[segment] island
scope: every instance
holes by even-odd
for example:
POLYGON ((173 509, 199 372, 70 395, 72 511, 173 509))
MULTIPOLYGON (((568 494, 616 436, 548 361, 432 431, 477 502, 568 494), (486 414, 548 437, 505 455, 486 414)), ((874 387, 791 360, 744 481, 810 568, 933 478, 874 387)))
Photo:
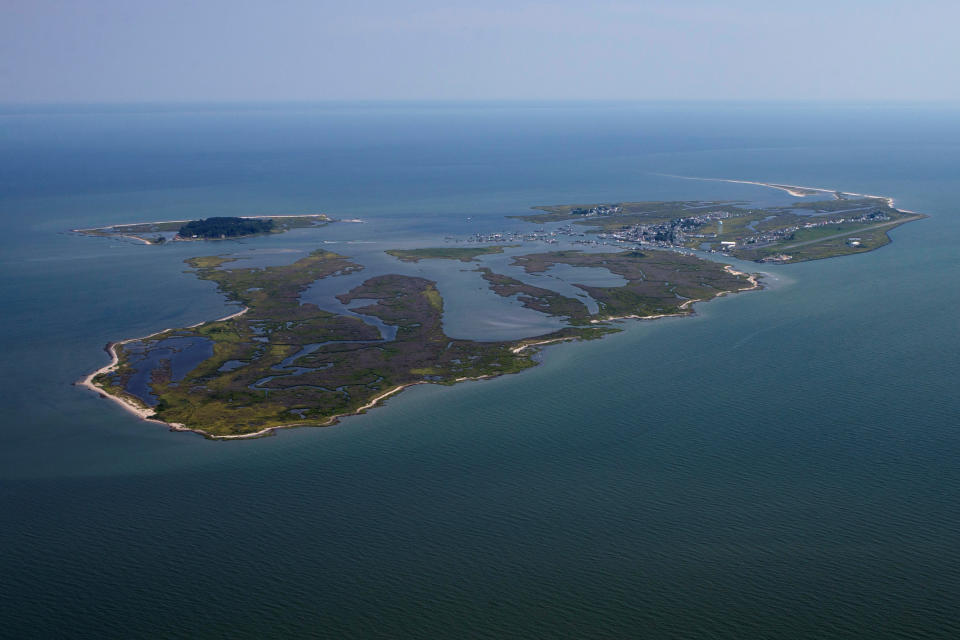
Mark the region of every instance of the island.
MULTIPOLYGON (((521 218, 543 227, 519 232, 476 234, 465 241, 471 246, 386 250, 399 261, 443 260, 478 263, 474 270, 491 293, 560 320, 561 329, 518 340, 484 341, 453 338, 443 331, 444 300, 434 280, 391 272, 360 280, 364 267, 349 257, 319 249, 289 265, 239 269, 228 254, 186 260, 197 278, 214 282, 226 298, 242 309, 222 319, 107 344, 112 361, 80 382, 145 419, 217 439, 257 438, 287 427, 332 425, 344 416, 363 413, 409 386, 423 384, 448 385, 520 372, 537 365, 542 346, 566 341, 595 339, 620 330, 615 321, 691 315, 694 304, 731 293, 761 288, 757 277, 694 254, 697 250, 765 263, 790 263, 871 251, 889 242, 890 229, 927 216, 895 207, 892 198, 781 184, 752 182, 785 191, 802 200, 789 205, 759 206, 741 201, 618 202, 541 206, 521 218), (334 312, 302 300, 302 294, 316 281, 347 276, 352 284, 336 296, 344 307, 334 312), (534 243, 558 244, 562 235, 573 248, 510 254, 508 267, 493 268, 481 259, 534 243), (529 278, 563 268, 575 296, 531 283, 529 278), (606 269, 615 285, 579 284, 576 275, 579 269, 606 269)), ((92 235, 132 235, 176 231, 175 240, 240 237, 330 222, 326 216, 301 216, 290 219, 211 218, 194 222, 141 223, 75 231, 92 235)))
POLYGON ((335 221, 325 214, 304 214, 263 217, 250 216, 234 217, 213 217, 195 220, 180 220, 122 224, 99 227, 71 229, 73 233, 89 236, 113 238, 125 238, 146 244, 159 245, 172 241, 236 239, 272 233, 282 233, 292 229, 322 226, 335 221))
MULTIPOLYGON (((622 318, 646 318, 691 314, 693 302, 760 287, 756 278, 712 261, 672 251, 600 253, 561 251, 517 256, 512 260, 530 274, 558 264, 608 268, 628 281, 621 287, 580 287, 597 301, 598 313, 590 314, 584 302, 484 269, 481 274, 499 296, 515 296, 524 306, 568 319, 570 324, 556 331, 524 340, 485 342, 450 338, 441 326, 444 302, 433 280, 394 273, 372 277, 337 296, 344 304, 360 301, 364 305, 350 310, 367 318, 326 311, 299 298, 315 280, 360 272, 362 266, 341 255, 318 249, 290 265, 261 268, 231 268, 232 258, 218 255, 187 260, 197 277, 215 282, 227 299, 244 307, 227 318, 108 344, 112 362, 81 382, 146 419, 220 439, 260 437, 282 427, 331 425, 340 417, 366 411, 408 386, 427 383, 444 385, 520 372, 537 364, 536 353, 544 345, 571 340, 594 339, 619 329, 610 322, 622 318)), ((445 259, 462 259, 457 253, 445 259)))

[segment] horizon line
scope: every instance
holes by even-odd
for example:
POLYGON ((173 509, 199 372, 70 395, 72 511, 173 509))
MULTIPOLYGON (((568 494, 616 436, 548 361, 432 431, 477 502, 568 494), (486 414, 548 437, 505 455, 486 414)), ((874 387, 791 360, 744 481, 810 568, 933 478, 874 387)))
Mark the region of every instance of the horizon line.
POLYGON ((902 109, 906 108, 955 109, 960 107, 960 100, 930 100, 860 99, 856 100, 782 99, 564 99, 511 98, 507 99, 481 98, 459 99, 439 98, 393 99, 370 99, 284 100, 155 100, 133 101, 0 101, 0 117, 48 113, 111 111, 141 111, 216 110, 220 109, 243 110, 262 110, 300 108, 341 108, 372 109, 388 107, 401 108, 457 107, 466 108, 495 108, 499 107, 530 108, 564 107, 569 108, 609 107, 667 107, 704 108, 708 107, 731 108, 767 107, 774 108, 902 109))

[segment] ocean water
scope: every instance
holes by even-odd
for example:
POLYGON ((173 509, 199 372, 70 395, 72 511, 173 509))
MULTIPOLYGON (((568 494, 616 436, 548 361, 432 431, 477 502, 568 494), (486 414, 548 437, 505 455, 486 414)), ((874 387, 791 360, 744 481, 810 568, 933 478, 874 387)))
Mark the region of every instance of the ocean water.
MULTIPOLYGON (((216 105, 120 107, 25 107, 0 110, 0 348, 0 637, 624 638, 954 638, 960 635, 960 343, 957 314, 960 305, 960 109, 940 106, 659 104, 578 104, 216 105), (605 340, 548 347, 541 366, 518 375, 448 387, 418 386, 389 399, 383 407, 326 429, 297 429, 249 442, 213 442, 142 422, 71 383, 106 362, 105 342, 215 318, 232 311, 212 285, 185 272, 184 258, 230 251, 258 264, 280 264, 321 245, 382 269, 447 277, 447 299, 478 283, 471 264, 398 264, 383 249, 442 244, 444 236, 508 229, 532 205, 574 202, 714 198, 790 202, 784 193, 759 187, 680 179, 665 174, 781 182, 895 196, 899 205, 931 216, 892 231, 893 244, 869 254, 788 266, 763 266, 767 288, 698 305, 696 317, 631 323, 605 340), (136 221, 320 211, 365 221, 241 242, 154 247, 69 234, 72 227, 136 221)), ((460 297, 444 323, 464 338, 550 330, 549 322, 505 299, 460 297)))

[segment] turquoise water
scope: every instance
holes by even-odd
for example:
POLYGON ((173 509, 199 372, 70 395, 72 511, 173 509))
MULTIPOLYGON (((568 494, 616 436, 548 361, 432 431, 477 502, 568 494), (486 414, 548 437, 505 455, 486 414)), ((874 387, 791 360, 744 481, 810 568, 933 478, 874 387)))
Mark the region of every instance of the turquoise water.
MULTIPOLYGON (((959 377, 960 111, 931 107, 660 105, 423 105, 8 110, 0 115, 0 283, 3 399, 0 403, 0 635, 12 637, 354 637, 953 638, 960 634, 960 463, 959 377), (71 382, 107 362, 104 343, 232 313, 211 284, 184 272, 183 258, 222 251, 193 243, 158 248, 64 233, 84 225, 208 216, 321 211, 366 222, 228 244, 267 263, 288 261, 319 244, 390 267, 384 248, 436 244, 448 235, 513 228, 505 218, 537 204, 639 199, 746 198, 786 203, 787 195, 756 187, 680 180, 659 173, 795 183, 896 196, 899 205, 932 216, 894 231, 892 245, 870 254, 789 266, 766 266, 768 289, 698 305, 696 317, 624 324, 625 331, 601 341, 548 347, 541 366, 519 375, 443 388, 423 385, 392 398, 381 408, 327 429, 301 429, 250 442, 212 442, 138 421, 71 382)), ((489 318, 463 304, 451 323, 465 333, 490 331, 497 317, 535 322, 506 299, 500 316, 489 318)), ((450 283, 475 277, 453 265, 450 283)))

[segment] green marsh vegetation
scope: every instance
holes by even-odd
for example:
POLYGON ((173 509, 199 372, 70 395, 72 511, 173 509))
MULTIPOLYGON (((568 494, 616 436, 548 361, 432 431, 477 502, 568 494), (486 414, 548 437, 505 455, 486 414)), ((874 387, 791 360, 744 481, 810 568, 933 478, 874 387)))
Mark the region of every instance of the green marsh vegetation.
MULTIPOLYGON (((319 249, 289 265, 260 268, 231 268, 234 259, 228 256, 197 257, 186 261, 199 278, 212 281, 229 300, 246 306, 245 313, 194 327, 173 329, 142 340, 148 350, 172 336, 205 338, 212 342, 214 353, 179 380, 172 379, 168 365, 152 372, 150 389, 157 398, 154 418, 201 432, 210 437, 261 434, 273 427, 332 424, 340 416, 364 411, 397 389, 419 383, 450 384, 465 380, 517 373, 536 365, 535 355, 540 344, 575 339, 594 339, 619 329, 601 322, 612 316, 641 316, 691 312, 683 303, 749 287, 747 277, 726 271, 720 264, 672 252, 657 251, 592 254, 570 251, 519 256, 514 260, 531 274, 561 263, 577 266, 603 266, 629 280, 625 287, 580 287, 598 301, 600 313, 592 317, 583 302, 482 268, 483 277, 497 295, 518 297, 523 306, 569 319, 569 327, 523 340, 484 342, 449 338, 442 329, 444 302, 433 280, 397 274, 378 275, 337 296, 342 303, 365 302, 350 309, 396 328, 394 339, 383 339, 378 328, 355 316, 333 313, 299 300, 304 290, 319 279, 360 271, 362 267, 344 256, 319 249)), ((96 377, 95 384, 108 393, 142 404, 124 389, 133 369, 121 344, 117 351, 120 362, 116 372, 96 377)), ((455 253, 446 259, 462 259, 455 253)))

